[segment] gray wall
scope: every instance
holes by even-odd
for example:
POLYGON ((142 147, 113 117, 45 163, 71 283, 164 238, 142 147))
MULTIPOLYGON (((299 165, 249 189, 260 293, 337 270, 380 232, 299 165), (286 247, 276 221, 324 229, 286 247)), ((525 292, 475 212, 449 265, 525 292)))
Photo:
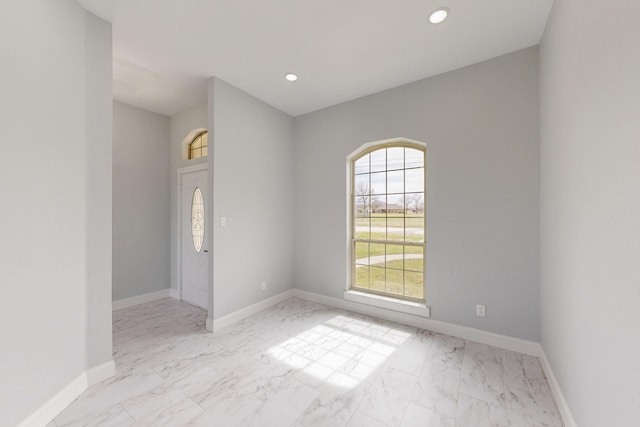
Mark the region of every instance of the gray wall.
POLYGON ((86 203, 87 311, 87 368, 93 367, 112 359, 112 308, 111 302, 112 290, 112 167, 113 163, 112 118, 112 43, 111 24, 89 13, 85 13, 85 95, 86 123, 85 130, 86 150, 85 155, 86 203))
POLYGON ((102 112, 110 94, 109 70, 97 71, 92 63, 109 64, 111 51, 106 45, 111 26, 89 15, 74 1, 35 0, 27 2, 0 2, 0 51, 3 59, 0 83, 0 168, 2 172, 0 222, 0 331, 3 349, 0 353, 0 425, 16 425, 66 386, 94 363, 101 363, 111 341, 107 324, 109 300, 105 299, 107 280, 94 280, 106 263, 99 255, 110 247, 109 230, 96 231, 100 224, 104 224, 111 209, 108 186, 103 176, 97 181, 89 168, 105 166, 97 157, 110 143, 110 115, 102 112), (87 333, 92 333, 91 342, 97 346, 99 354, 87 354, 87 333), (99 207, 107 209, 107 214, 94 218, 89 214, 99 207), (86 196, 93 189, 104 189, 106 194, 86 196), (88 81, 95 85, 90 91, 88 81))
POLYGON ((207 104, 202 104, 171 117, 170 120, 170 170, 169 174, 170 192, 170 230, 171 235, 170 272, 170 278, 171 288, 177 290, 177 217, 178 213, 177 204, 177 172, 179 168, 195 165, 207 162, 207 158, 202 158, 190 160, 182 160, 182 154, 181 149, 183 141, 192 130, 202 128, 207 130, 207 104))
POLYGON ((113 137, 114 148, 113 167, 113 301, 169 288, 170 220, 169 189, 169 118, 119 102, 114 102, 113 137))
POLYGON ((292 288, 293 236, 293 119, 285 114, 218 79, 210 81, 210 120, 214 130, 210 145, 209 171, 214 170, 210 187, 213 191, 213 254, 213 318, 218 318, 268 297, 292 288), (219 216, 227 216, 227 228, 219 227, 219 216), (261 280, 268 280, 268 290, 262 291, 260 285, 261 280))
POLYGON ((538 208, 538 51, 534 47, 465 68, 298 117, 295 121, 295 287, 341 299, 346 286, 346 156, 364 143, 396 137, 409 138, 427 143, 427 302, 435 319, 530 340, 538 340, 539 263, 538 208), (475 316, 475 303, 486 304, 487 315, 484 319, 475 316))
POLYGON ((640 211, 640 53, 638 48, 640 3, 634 0, 603 2, 591 0, 556 0, 542 43, 541 54, 541 342, 578 425, 582 427, 616 426, 627 427, 640 425, 640 211))

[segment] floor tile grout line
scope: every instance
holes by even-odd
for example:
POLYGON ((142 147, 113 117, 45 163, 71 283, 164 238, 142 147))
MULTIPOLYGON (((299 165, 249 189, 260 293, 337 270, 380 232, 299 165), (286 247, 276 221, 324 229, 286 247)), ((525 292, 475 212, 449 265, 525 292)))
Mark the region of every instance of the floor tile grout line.
POLYGON ((460 376, 458 382, 458 389, 457 387, 458 392, 456 398, 456 407, 454 420, 454 424, 455 426, 456 422, 458 415, 459 403, 459 399, 461 394, 462 378, 464 363, 464 359, 467 354, 467 345, 468 341, 467 340, 463 340, 464 347, 463 350, 463 358, 462 363, 460 369, 460 376))
POLYGON ((506 385, 504 381, 505 368, 504 364, 504 360, 503 353, 500 353, 501 362, 500 367, 501 365, 501 375, 503 394, 504 402, 505 416, 506 414, 507 425, 511 425, 511 418, 509 415, 509 410, 507 400, 507 390, 506 385))
MULTIPOLYGON (((416 381, 412 389, 412 391, 409 397, 409 404, 405 410, 402 418, 401 425, 409 405, 413 402, 413 397, 415 393, 417 387, 420 380, 421 375, 427 360, 430 356, 431 352, 433 348, 433 342, 431 338, 429 348, 429 349, 423 359, 419 369, 416 377, 416 381)), ((417 403, 417 405, 422 406, 417 403)))
MULTIPOLYGON (((409 407, 410 406, 412 402, 412 398, 418 383, 420 377, 416 377, 416 380, 413 387, 411 392, 409 395, 408 403, 407 406, 404 411, 400 421, 401 426, 403 422, 409 407)), ((426 356, 424 361, 423 359, 423 365, 426 360, 426 356)))
POLYGON ((137 419, 130 413, 122 402, 118 402, 118 404, 131 419, 136 425, 139 423, 137 419))

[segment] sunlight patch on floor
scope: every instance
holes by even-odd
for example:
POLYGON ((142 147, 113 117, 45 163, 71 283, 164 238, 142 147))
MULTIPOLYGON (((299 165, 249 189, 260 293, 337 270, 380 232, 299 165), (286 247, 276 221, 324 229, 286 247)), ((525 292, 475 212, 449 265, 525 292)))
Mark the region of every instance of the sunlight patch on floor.
POLYGON ((322 324, 305 331, 267 350, 271 357, 288 365, 312 379, 347 389, 353 389, 377 371, 402 343, 412 335, 408 332, 366 321, 353 319, 339 314, 322 324))

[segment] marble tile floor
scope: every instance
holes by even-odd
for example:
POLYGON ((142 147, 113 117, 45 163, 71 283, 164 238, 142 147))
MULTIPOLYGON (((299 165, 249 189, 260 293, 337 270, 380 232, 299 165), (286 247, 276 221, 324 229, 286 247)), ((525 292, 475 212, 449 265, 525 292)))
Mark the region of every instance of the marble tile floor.
POLYGON ((553 398, 537 358, 353 313, 293 298, 212 334, 205 332, 205 311, 173 299, 169 298, 113 312, 114 358, 117 368, 116 376, 87 390, 58 416, 49 426, 258 426, 290 427, 337 426, 516 427, 562 426, 553 398))

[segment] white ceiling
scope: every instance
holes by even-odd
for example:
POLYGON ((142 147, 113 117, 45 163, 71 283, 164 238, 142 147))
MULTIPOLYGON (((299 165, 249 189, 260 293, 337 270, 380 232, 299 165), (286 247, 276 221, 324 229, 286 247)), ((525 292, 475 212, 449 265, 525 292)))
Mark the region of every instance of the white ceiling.
POLYGON ((165 115, 173 115, 206 100, 206 79, 215 76, 294 116, 462 67, 539 43, 553 0, 179 0, 77 0, 87 9, 113 23, 114 63, 114 98, 165 115), (451 10, 450 17, 443 24, 435 25, 428 23, 429 12, 443 5, 451 10), (283 77, 286 72, 296 72, 300 77, 296 83, 288 83, 283 77))

